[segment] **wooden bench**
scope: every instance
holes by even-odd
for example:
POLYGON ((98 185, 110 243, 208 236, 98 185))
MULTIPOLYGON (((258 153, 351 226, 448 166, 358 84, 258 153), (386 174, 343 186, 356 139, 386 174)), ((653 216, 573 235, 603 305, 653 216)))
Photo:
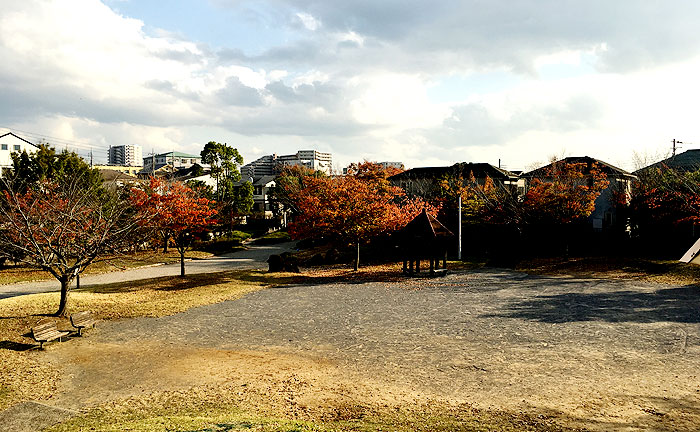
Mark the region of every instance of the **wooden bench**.
POLYGON ((90 311, 83 311, 71 315, 70 319, 72 326, 78 330, 78 336, 82 336, 82 329, 89 327, 95 327, 95 324, 99 321, 96 319, 94 319, 90 311))
POLYGON ((59 331, 55 322, 50 320, 41 320, 36 326, 32 328, 32 337, 35 341, 40 343, 40 349, 43 349, 43 343, 51 341, 57 339, 60 341, 61 338, 70 334, 70 332, 66 331, 59 331))

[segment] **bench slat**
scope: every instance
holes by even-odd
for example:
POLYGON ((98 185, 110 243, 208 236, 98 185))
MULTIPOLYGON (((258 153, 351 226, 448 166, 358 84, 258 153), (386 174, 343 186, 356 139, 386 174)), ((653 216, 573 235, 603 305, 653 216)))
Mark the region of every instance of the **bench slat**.
POLYGON ((51 341, 66 336, 71 333, 67 331, 59 331, 55 322, 49 321, 47 322, 41 322, 32 328, 32 336, 34 340, 40 343, 40 348, 43 348, 43 343, 51 341))
POLYGON ((78 335, 82 335, 82 329, 92 326, 94 327, 99 320, 93 318, 90 311, 83 311, 71 315, 70 319, 72 324, 74 328, 78 329, 78 335))

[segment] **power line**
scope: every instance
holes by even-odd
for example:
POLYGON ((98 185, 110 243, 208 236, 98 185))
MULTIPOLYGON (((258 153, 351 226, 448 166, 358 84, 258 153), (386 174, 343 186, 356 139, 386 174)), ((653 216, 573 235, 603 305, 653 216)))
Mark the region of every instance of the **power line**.
POLYGON ((13 131, 22 133, 36 139, 36 138, 45 139, 49 139, 54 142, 58 142, 60 144, 70 144, 76 147, 90 148, 95 146, 95 144, 85 141, 78 141, 72 140, 65 138, 60 138, 48 135, 40 134, 41 133, 27 131, 15 128, 9 128, 5 126, 0 126, 0 128, 5 129, 11 132, 13 131))
POLYGON ((0 129, 4 129, 10 132, 17 132, 30 139, 40 141, 46 141, 55 147, 64 147, 72 151, 85 160, 95 159, 107 161, 108 159, 109 148, 105 145, 97 145, 88 142, 65 139, 28 131, 0 126, 0 129))

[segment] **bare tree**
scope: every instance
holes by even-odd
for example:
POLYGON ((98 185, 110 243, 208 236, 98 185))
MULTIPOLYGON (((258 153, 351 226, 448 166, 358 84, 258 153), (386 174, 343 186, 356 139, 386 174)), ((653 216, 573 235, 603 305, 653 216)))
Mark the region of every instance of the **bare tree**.
POLYGON ((4 179, 2 183, 3 190, 0 194, 0 256, 8 257, 42 269, 53 275, 61 284, 60 302, 56 316, 66 316, 72 281, 101 255, 109 251, 118 251, 132 242, 134 234, 139 226, 130 205, 116 190, 103 187, 99 184, 87 182, 79 175, 40 180, 27 188, 25 183, 20 187, 12 180, 4 179))

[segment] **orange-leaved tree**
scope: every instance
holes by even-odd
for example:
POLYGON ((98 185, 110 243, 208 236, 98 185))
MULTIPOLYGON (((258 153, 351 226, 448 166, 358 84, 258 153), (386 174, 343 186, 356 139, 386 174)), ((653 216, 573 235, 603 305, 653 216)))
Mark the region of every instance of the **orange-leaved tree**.
POLYGON ((529 223, 562 225, 581 220, 591 215, 595 208, 595 202, 602 190, 606 188, 609 183, 606 175, 597 163, 588 164, 584 163, 570 163, 559 161, 544 168, 532 179, 522 202, 524 220, 529 223))
POLYGON ((298 213, 289 230, 293 238, 322 238, 341 246, 355 245, 357 253, 355 263, 355 270, 359 268, 359 255, 360 245, 380 236, 388 234, 404 226, 424 208, 428 208, 430 213, 435 214, 437 209, 418 198, 409 199, 400 188, 392 186, 381 177, 363 178, 353 174, 341 177, 330 178, 324 177, 309 177, 305 179, 304 187, 295 192, 293 196, 298 213))
POLYGON ((177 249, 180 255, 181 271, 181 276, 185 275, 184 255, 193 238, 193 234, 204 231, 216 222, 216 217, 215 201, 200 197, 194 190, 182 183, 177 181, 169 182, 159 178, 152 177, 144 187, 132 189, 130 198, 133 205, 141 215, 144 224, 153 229, 163 232, 174 240, 177 249))

